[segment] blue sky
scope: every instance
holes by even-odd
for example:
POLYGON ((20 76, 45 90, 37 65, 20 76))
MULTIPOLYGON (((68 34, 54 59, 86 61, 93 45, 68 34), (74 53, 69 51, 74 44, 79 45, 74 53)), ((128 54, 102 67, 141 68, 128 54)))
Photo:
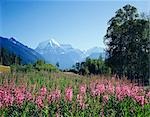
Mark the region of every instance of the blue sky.
POLYGON ((74 48, 85 49, 90 48, 95 46, 104 47, 106 46, 103 43, 103 38, 106 33, 106 30, 108 26, 107 23, 111 17, 115 16, 115 11, 127 4, 133 5, 137 8, 139 12, 148 12, 150 7, 150 2, 141 0, 131 1, 126 0, 124 1, 115 0, 111 1, 72 1, 54 1, 46 0, 43 2, 39 0, 38 1, 34 0, 35 1, 23 0, 1 0, 0 5, 0 36, 8 37, 13 37, 24 44, 32 48, 36 48, 39 42, 47 40, 51 38, 55 38, 59 43, 64 43, 71 44, 74 48))

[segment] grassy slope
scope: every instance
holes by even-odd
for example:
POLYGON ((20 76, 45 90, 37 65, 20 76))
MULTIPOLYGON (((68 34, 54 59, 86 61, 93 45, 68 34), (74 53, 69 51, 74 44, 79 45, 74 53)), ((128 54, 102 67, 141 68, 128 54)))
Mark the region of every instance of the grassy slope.
POLYGON ((34 86, 34 90, 37 90, 43 86, 45 86, 49 89, 55 89, 53 88, 57 87, 61 89, 63 89, 71 84, 73 86, 75 86, 79 84, 84 82, 88 82, 87 78, 83 78, 82 76, 67 75, 63 73, 59 72, 60 73, 56 73, 40 72, 30 72, 26 73, 17 73, 13 74, 9 73, 10 74, 6 73, 8 74, 2 74, 0 80, 0 85, 3 85, 4 81, 6 83, 10 82, 10 80, 16 81, 15 82, 15 84, 18 85, 22 85, 22 84, 27 86, 29 88, 33 88, 34 86))
POLYGON ((41 87, 46 86, 48 90, 52 90, 56 88, 56 87, 62 90, 63 92, 66 87, 70 86, 76 90, 77 92, 79 85, 84 83, 89 84, 89 82, 91 82, 97 79, 102 79, 105 77, 95 76, 83 76, 72 74, 71 74, 60 72, 54 73, 56 72, 49 73, 51 72, 45 72, 39 71, 41 72, 35 71, 33 72, 24 73, 20 73, 10 74, 12 73, 1 74, 0 83, 0 85, 3 85, 4 83, 6 84, 11 82, 9 81, 15 81, 15 85, 22 85, 22 84, 28 87, 29 90, 32 90, 33 93, 37 92, 41 87))
POLYGON ((0 65, 0 73, 3 72, 10 72, 10 67, 8 66, 0 65))

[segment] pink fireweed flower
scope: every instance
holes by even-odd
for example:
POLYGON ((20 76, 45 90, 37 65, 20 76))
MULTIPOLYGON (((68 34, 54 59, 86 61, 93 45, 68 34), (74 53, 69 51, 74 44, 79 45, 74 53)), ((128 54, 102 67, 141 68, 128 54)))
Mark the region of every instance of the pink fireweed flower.
MULTIPOLYGON (((0 101, 3 100, 4 91, 1 89, 0 90, 0 101)), ((0 86, 0 88, 1 88, 1 87, 0 86)))
POLYGON ((116 96, 119 101, 123 100, 125 98, 123 97, 127 97, 126 96, 125 92, 122 91, 122 87, 119 85, 117 85, 116 88, 116 96))
POLYGON ((104 103, 107 103, 109 99, 109 96, 108 95, 104 95, 103 98, 104 103))
POLYGON ((90 85, 90 90, 91 96, 96 96, 96 89, 95 91, 96 82, 91 82, 90 85))
POLYGON ((40 90, 40 95, 42 96, 46 95, 47 90, 46 87, 42 87, 40 90))
POLYGON ((79 93, 85 95, 86 93, 86 88, 87 90, 86 84, 81 84, 83 85, 80 85, 79 89, 79 93))
POLYGON ((23 104, 25 98, 24 94, 20 93, 19 93, 16 98, 17 105, 18 104, 23 104))
POLYGON ((91 88, 91 94, 92 96, 96 96, 97 94, 97 92, 95 88, 91 88))
POLYGON ((56 96, 54 96, 56 100, 59 100, 61 97, 61 91, 57 89, 54 91, 54 95, 56 96))
POLYGON ((16 88, 14 94, 15 98, 15 102, 20 105, 21 103, 22 105, 25 99, 25 91, 23 87, 23 89, 21 88, 16 88))
POLYGON ((5 90, 3 97, 3 103, 7 106, 12 105, 14 100, 13 94, 12 96, 10 92, 6 92, 5 90))
POLYGON ((121 87, 120 85, 120 90, 121 88, 120 92, 117 93, 123 98, 127 96, 130 96, 131 95, 131 91, 130 87, 126 85, 122 85, 121 87))
POLYGON ((124 99, 124 96, 120 94, 118 94, 117 97, 118 100, 120 101, 124 99))
POLYGON ((35 101, 35 102, 39 108, 42 108, 44 106, 43 101, 43 97, 39 96, 38 96, 35 101))
POLYGON ((47 97, 48 103, 51 104, 53 100, 52 99, 52 94, 49 94, 47 97))
POLYGON ((105 85, 103 84, 97 84, 96 87, 96 93, 98 96, 103 93, 105 92, 105 85))
POLYGON ((57 101, 61 98, 61 91, 57 89, 53 90, 55 91, 50 92, 50 93, 47 98, 48 98, 49 103, 51 103, 57 101))
POLYGON ((120 94, 121 92, 121 86, 117 85, 116 87, 116 91, 115 89, 116 94, 120 94))
POLYGON ((77 96, 77 102, 78 102, 80 107, 82 108, 80 109, 85 109, 86 105, 87 106, 84 101, 84 96, 79 94, 77 96))
POLYGON ((65 89, 65 97, 67 101, 72 101, 73 95, 73 91, 71 87, 69 87, 65 89))
POLYGON ((33 99, 32 94, 30 92, 26 92, 26 100, 29 101, 33 99))
POLYGON ((106 87, 106 89, 107 93, 112 94, 116 93, 115 92, 115 89, 114 84, 113 86, 110 82, 106 87))
POLYGON ((136 101, 142 105, 143 107, 144 103, 144 99, 145 101, 144 96, 136 96, 134 97, 135 101, 136 101))
POLYGON ((131 90, 132 90, 132 94, 135 95, 133 94, 138 94, 139 92, 139 87, 137 86, 133 86, 131 90))
POLYGON ((150 90, 146 95, 146 97, 150 99, 150 90))
POLYGON ((130 97, 131 93, 131 88, 128 86, 126 85, 122 87, 122 92, 125 97, 126 95, 130 97))

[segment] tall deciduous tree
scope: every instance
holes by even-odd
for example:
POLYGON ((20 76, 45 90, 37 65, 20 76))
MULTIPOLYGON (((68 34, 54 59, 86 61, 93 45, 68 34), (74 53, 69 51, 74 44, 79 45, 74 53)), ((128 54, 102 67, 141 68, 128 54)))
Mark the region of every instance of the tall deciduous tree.
POLYGON ((112 73, 113 73, 117 74, 121 79, 122 76, 126 76, 130 79, 141 79, 144 81, 148 80, 149 76, 148 77, 149 69, 148 71, 149 65, 148 67, 149 59, 149 33, 149 20, 141 18, 140 18, 136 8, 133 6, 129 5, 125 5, 125 6, 117 11, 115 16, 108 22, 109 26, 107 30, 107 34, 105 36, 104 40, 106 44, 108 47, 106 51, 107 51, 108 57, 106 61, 106 62, 112 69, 112 73))

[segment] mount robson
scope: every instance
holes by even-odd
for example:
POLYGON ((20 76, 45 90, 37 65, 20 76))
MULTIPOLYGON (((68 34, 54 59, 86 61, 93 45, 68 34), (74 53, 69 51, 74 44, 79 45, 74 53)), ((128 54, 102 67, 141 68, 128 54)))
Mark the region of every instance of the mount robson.
POLYGON ((0 48, 4 48, 13 53, 21 57, 22 61, 22 63, 26 64, 28 63, 32 63, 38 60, 44 60, 48 63, 55 65, 58 63, 60 69, 68 69, 72 67, 76 62, 80 62, 84 61, 87 57, 95 59, 99 58, 101 56, 104 60, 105 56, 105 53, 103 48, 99 47, 94 47, 90 49, 82 51, 79 49, 74 48, 69 44, 61 44, 59 43, 54 39, 53 38, 46 41, 44 41, 38 44, 38 46, 34 49, 29 48, 29 47, 24 45, 15 39, 13 38, 7 39, 9 38, 0 37, 0 48))

